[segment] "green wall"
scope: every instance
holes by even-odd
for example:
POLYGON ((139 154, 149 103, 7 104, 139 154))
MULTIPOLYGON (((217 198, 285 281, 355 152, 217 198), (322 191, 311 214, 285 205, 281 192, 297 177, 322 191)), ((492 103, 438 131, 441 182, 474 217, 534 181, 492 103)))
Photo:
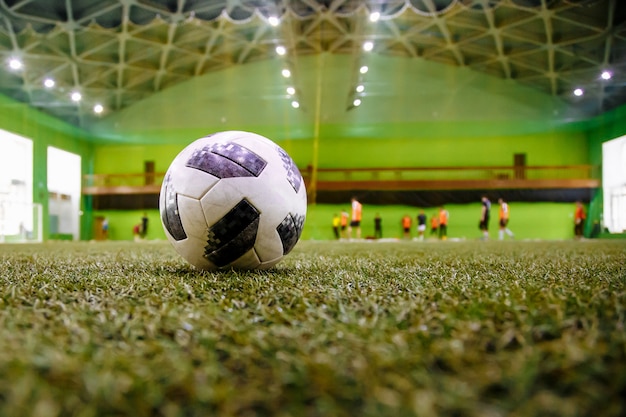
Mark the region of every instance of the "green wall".
POLYGON ((152 210, 98 210, 94 212, 94 216, 102 216, 106 217, 109 223, 109 229, 108 236, 110 240, 134 240, 133 230, 134 226, 139 225, 145 212, 148 219, 148 230, 145 239, 146 241, 157 240, 162 240, 166 239, 160 220, 159 212, 156 208, 152 210))
POLYGON ((184 147, 180 145, 118 145, 96 146, 94 162, 94 173, 100 173, 115 174, 122 173, 140 173, 144 172, 144 161, 155 161, 155 172, 165 172, 173 159, 184 147))
MULTIPOLYGON (((47 147, 51 146, 80 155, 82 165, 81 170, 83 174, 93 171, 92 165, 94 149, 91 143, 91 136, 88 132, 49 116, 4 96, 0 95, 0 128, 33 140, 33 165, 34 169, 33 178, 33 202, 42 204, 43 210, 43 235, 46 240, 49 234, 48 204, 47 173, 47 147)), ((81 238, 91 237, 91 217, 88 212, 81 218, 81 238)), ((82 210, 87 209, 83 203, 82 210)))
MULTIPOLYGON (((589 163, 589 143, 585 132, 557 131, 524 135, 492 136, 487 133, 480 137, 466 137, 462 136, 439 138, 413 136, 413 128, 405 131, 403 137, 388 137, 366 138, 360 137, 336 139, 331 126, 324 129, 327 135, 320 139, 319 150, 319 166, 345 168, 403 166, 403 167, 512 165, 514 153, 526 153, 528 165, 572 165, 589 163)), ((155 161, 156 172, 165 172, 176 155, 184 148, 185 144, 175 145, 125 145, 96 145, 94 164, 94 173, 142 173, 144 168, 144 161, 149 160, 155 161)), ((312 158, 313 140, 303 140, 278 142, 292 157, 302 170, 313 162, 312 158)), ((489 124, 485 122, 482 128, 488 133, 489 124)), ((198 138, 193 137, 189 142, 198 138)))
MULTIPOLYGON (((419 126, 414 126, 401 133, 399 137, 388 136, 343 138, 335 141, 332 126, 325 129, 327 135, 320 139, 319 152, 320 167, 370 167, 401 166, 405 167, 513 165, 513 153, 526 153, 528 165, 554 165, 583 164, 587 162, 587 144, 585 135, 581 132, 553 132, 519 135, 512 132, 508 135, 492 135, 489 131, 489 122, 482 122, 484 134, 476 137, 468 137, 460 133, 456 136, 436 137, 421 136, 414 133, 420 131, 419 126)), ((295 149, 294 158, 302 166, 310 164, 310 142, 295 149)))

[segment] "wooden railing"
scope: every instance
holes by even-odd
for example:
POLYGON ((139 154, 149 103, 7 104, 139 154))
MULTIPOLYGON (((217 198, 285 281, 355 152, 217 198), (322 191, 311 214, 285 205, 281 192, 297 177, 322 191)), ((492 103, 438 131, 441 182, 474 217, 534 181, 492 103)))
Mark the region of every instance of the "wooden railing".
MULTIPOLYGON (((318 168, 315 174, 317 178, 316 184, 312 184, 313 168, 309 167, 300 170, 308 187, 314 187, 318 191, 375 190, 434 190, 473 189, 507 189, 522 188, 535 189, 558 188, 595 188, 600 186, 599 166, 590 165, 568 165, 566 166, 486 166, 442 167, 318 168)), ((139 173, 137 174, 93 174, 85 176, 83 182, 83 193, 87 195, 144 194, 158 194, 165 173, 139 173)))
MULTIPOLYGON (((415 167, 381 168, 318 168, 316 173, 317 179, 317 190, 412 190, 467 189, 542 188, 595 188, 600 186, 599 175, 599 167, 592 165, 568 165, 566 166, 475 166, 453 167, 415 167)), ((313 167, 308 167, 301 172, 308 184, 313 176, 313 167)))
POLYGON ((104 195, 127 194, 158 194, 164 177, 166 173, 145 173, 123 174, 88 174, 83 177, 82 193, 86 195, 104 195))

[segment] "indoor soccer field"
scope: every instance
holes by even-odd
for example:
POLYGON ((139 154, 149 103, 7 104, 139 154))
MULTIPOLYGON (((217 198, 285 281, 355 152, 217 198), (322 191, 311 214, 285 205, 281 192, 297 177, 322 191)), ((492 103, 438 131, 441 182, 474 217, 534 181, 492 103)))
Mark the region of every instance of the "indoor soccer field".
POLYGON ((0 255, 0 416, 110 415, 161 416, 266 416, 359 416, 452 415, 475 416, 533 415, 562 416, 623 416, 626 385, 626 333, 624 329, 626 297, 626 242, 621 240, 577 242, 301 242, 287 259, 269 271, 199 272, 188 266, 167 243, 58 243, 4 246, 0 255))
POLYGON ((623 417, 626 411, 626 0, 1 0, 0 5, 0 417, 198 416, 337 417, 453 416, 498 417, 623 417))

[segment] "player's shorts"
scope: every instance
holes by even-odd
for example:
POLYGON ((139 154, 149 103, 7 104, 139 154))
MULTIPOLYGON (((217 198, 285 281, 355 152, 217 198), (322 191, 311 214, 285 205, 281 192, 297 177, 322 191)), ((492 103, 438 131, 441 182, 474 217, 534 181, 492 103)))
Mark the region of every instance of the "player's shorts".
POLYGON ((410 227, 403 227, 403 229, 405 233, 409 233, 410 231, 410 227))
POLYGON ((422 224, 417 226, 417 231, 420 232, 424 232, 426 229, 426 225, 424 224, 422 224))
POLYGON ((346 230, 347 226, 348 225, 341 225, 341 230, 343 230, 341 231, 346 230))
POLYGON ((487 220, 481 221, 480 220, 479 226, 480 230, 488 230, 488 222, 489 224, 488 218, 487 220))
POLYGON ((350 222, 350 226, 353 227, 359 227, 361 222, 360 220, 353 220, 350 222))
POLYGON ((499 223, 500 227, 504 228, 506 227, 508 223, 508 219, 500 219, 499 223))

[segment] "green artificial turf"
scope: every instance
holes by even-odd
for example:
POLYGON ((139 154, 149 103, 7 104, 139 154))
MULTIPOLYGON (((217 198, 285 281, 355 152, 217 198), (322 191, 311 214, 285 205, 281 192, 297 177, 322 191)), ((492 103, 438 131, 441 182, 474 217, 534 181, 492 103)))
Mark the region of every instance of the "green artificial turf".
POLYGON ((626 301, 626 241, 572 242, 300 242, 288 257, 271 271, 233 272, 198 272, 189 267, 167 243, 49 243, 37 245, 0 245, 0 416, 412 416, 621 416, 626 412, 626 333, 624 328, 626 301))

